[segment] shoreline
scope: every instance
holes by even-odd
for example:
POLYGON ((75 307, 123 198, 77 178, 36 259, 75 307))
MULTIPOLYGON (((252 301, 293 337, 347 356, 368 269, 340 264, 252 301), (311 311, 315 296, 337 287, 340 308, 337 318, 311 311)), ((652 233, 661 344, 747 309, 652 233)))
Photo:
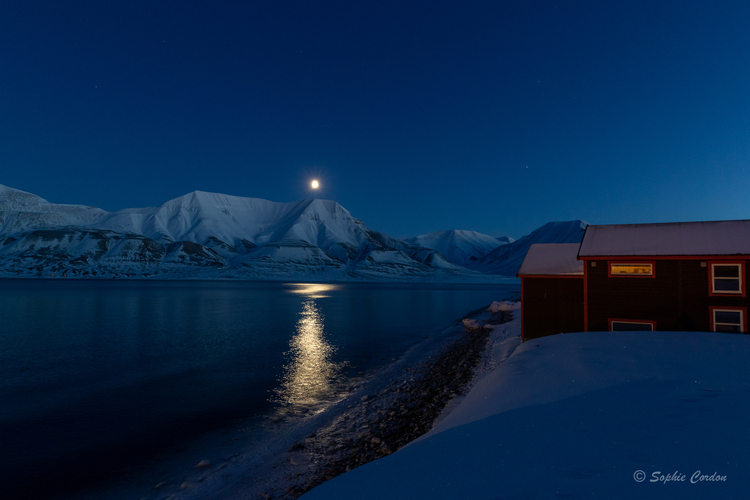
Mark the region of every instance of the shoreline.
MULTIPOLYGON (((363 396, 361 404, 338 417, 329 425, 292 446, 289 451, 298 453, 298 458, 293 456, 290 461, 303 463, 308 459, 305 454, 320 458, 314 471, 303 480, 287 487, 282 495, 271 497, 280 500, 293 500, 318 485, 350 470, 393 453, 428 432, 452 399, 464 394, 474 377, 488 343, 490 335, 489 328, 475 331, 465 332, 417 365, 405 368, 403 380, 391 379, 389 386, 372 395, 363 396)), ((503 312, 491 319, 492 324, 502 324, 511 320, 513 315, 503 312)))
MULTIPOLYGON (((147 463, 125 478, 80 492, 71 498, 78 500, 140 498, 150 500, 180 499, 223 500, 293 500, 319 484, 356 467, 394 452, 428 432, 447 410, 454 407, 474 381, 481 364, 488 354, 491 328, 467 333, 459 320, 437 334, 412 347, 404 356, 387 367, 353 382, 320 410, 296 412, 281 407, 274 415, 265 417, 257 430, 264 438, 244 433, 242 428, 224 429, 184 446, 163 463, 158 460, 147 463)), ((482 316, 483 322, 502 324, 512 319, 512 313, 487 313, 487 306, 467 314, 464 318, 482 316)))
POLYGON ((42 276, 0 274, 0 279, 15 280, 70 282, 88 281, 109 282, 113 280, 129 282, 153 282, 157 281, 172 282, 237 282, 260 283, 292 283, 296 284, 311 283, 338 284, 367 283, 398 284, 413 285, 418 284, 441 285, 489 285, 520 284, 520 278, 513 276, 485 274, 474 276, 452 275, 453 279, 422 277, 410 279, 403 277, 358 276, 347 279, 343 277, 337 277, 329 279, 325 276, 292 274, 280 276, 256 277, 230 276, 181 276, 177 274, 163 274, 147 276, 42 276))
MULTIPOLYGON (((492 354, 489 343, 493 330, 489 328, 467 333, 463 326, 452 325, 450 334, 437 344, 406 357, 384 375, 394 375, 388 381, 380 380, 380 387, 371 379, 372 387, 365 386, 355 394, 356 404, 347 405, 346 409, 334 415, 329 422, 291 444, 272 468, 281 469, 274 480, 268 480, 256 485, 238 484, 201 498, 213 500, 228 499, 294 500, 316 486, 356 467, 391 454, 424 435, 463 398, 475 381, 479 371, 486 371, 485 363, 492 354)), ((487 314, 486 306, 469 313, 464 318, 481 316, 484 323, 498 325, 513 321, 512 311, 487 314)))

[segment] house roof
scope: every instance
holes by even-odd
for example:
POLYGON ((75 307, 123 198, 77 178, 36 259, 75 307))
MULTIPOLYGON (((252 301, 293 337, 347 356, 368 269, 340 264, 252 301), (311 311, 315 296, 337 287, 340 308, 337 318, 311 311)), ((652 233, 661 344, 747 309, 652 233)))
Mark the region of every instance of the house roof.
POLYGON ((578 252, 578 257, 623 256, 696 256, 729 255, 750 255, 750 220, 735 220, 729 221, 695 222, 613 225, 588 225, 578 252))
POLYGON ((531 245, 519 270, 516 276, 541 275, 583 275, 583 261, 578 260, 577 256, 580 245, 579 243, 566 243, 562 244, 535 244, 531 245))

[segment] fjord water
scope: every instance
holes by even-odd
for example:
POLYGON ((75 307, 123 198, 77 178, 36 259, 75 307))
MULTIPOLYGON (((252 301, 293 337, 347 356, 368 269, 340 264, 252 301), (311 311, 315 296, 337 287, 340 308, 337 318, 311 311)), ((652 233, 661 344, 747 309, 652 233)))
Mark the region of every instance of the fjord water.
POLYGON ((242 419, 251 419, 285 406, 320 406, 352 376, 386 365, 427 336, 433 336, 469 312, 497 300, 518 298, 518 285, 366 284, 304 284, 202 281, 111 281, 15 280, 0 280, 0 438, 2 445, 0 484, 6 495, 46 497, 80 488, 187 440, 242 419))

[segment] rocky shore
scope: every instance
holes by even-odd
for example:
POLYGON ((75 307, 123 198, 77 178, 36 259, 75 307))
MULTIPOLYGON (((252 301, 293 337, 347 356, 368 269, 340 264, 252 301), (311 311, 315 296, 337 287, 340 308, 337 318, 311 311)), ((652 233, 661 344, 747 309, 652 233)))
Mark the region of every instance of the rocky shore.
MULTIPOLYGON (((481 360, 488 341, 490 329, 481 328, 467 331, 422 363, 405 369, 400 379, 392 379, 389 386, 371 395, 362 396, 359 402, 337 417, 332 422, 290 447, 288 461, 291 466, 282 491, 260 493, 257 498, 265 500, 293 500, 318 485, 354 468, 392 453, 427 432, 448 403, 463 392, 474 377, 475 369, 481 360)), ((489 314, 484 323, 492 325, 504 323, 512 319, 511 311, 500 311, 489 314)))

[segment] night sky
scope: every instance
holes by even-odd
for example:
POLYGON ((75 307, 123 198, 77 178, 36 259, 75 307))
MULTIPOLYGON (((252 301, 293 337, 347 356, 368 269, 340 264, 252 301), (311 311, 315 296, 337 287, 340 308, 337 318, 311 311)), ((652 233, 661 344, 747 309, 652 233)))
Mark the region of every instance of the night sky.
POLYGON ((195 189, 286 202, 313 196, 337 201, 374 229, 400 238, 445 229, 466 229, 518 238, 548 221, 582 219, 595 224, 750 218, 750 1, 424 1, 117 1, 4 0, 0 9, 0 184, 32 192, 53 202, 92 205, 108 210, 158 205, 195 189), (308 189, 313 177, 322 183, 317 193, 308 189))

